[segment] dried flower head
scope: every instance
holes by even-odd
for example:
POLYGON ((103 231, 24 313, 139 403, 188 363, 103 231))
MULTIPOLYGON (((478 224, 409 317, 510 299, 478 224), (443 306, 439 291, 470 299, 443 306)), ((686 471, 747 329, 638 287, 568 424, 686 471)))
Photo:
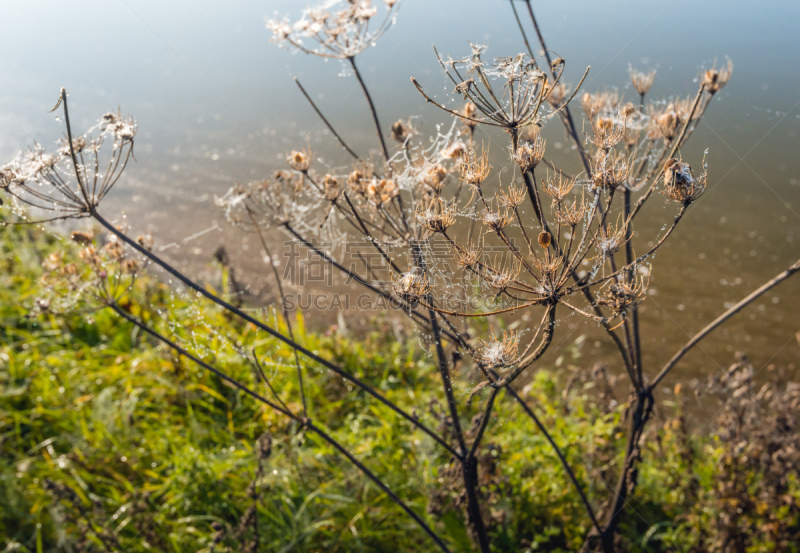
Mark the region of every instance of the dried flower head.
POLYGON ((674 103, 670 103, 663 112, 657 115, 654 119, 657 131, 667 142, 672 141, 677 135, 685 120, 683 115, 674 103))
POLYGON ((590 116, 589 120, 592 128, 592 136, 587 135, 587 141, 602 150, 607 151, 614 147, 624 137, 626 126, 626 121, 624 117, 613 118, 600 116, 594 117, 590 116))
POLYGON ((422 183, 434 190, 437 194, 441 192, 444 186, 447 175, 446 169, 440 164, 431 165, 422 173, 421 178, 422 183))
POLYGON ((394 180, 383 178, 382 179, 374 178, 368 182, 366 189, 366 196, 368 200, 376 206, 381 206, 381 205, 389 202, 398 195, 399 190, 394 180))
POLYGON ((560 172, 557 177, 552 177, 548 176, 543 182, 544 191, 557 202, 561 202, 572 190, 576 181, 576 178, 567 178, 560 172))
POLYGON ((305 206, 299 201, 305 194, 305 188, 303 184, 303 177, 287 171, 277 171, 274 176, 273 180, 253 181, 245 185, 237 185, 232 187, 221 197, 215 198, 215 202, 223 211, 227 220, 232 224, 239 226, 251 227, 255 225, 272 225, 281 226, 302 215, 310 208, 305 206))
POLYGON ((488 163, 488 155, 486 151, 483 151, 479 159, 474 150, 469 150, 466 156, 459 165, 461 180, 474 187, 478 188, 488 175, 492 166, 488 163))
POLYGON ((369 183, 369 175, 371 175, 373 171, 372 166, 364 163, 359 163, 348 176, 347 181, 350 190, 357 195, 361 197, 366 197, 367 190, 367 186, 369 183))
POLYGON ((582 95, 581 100, 582 109, 590 119, 599 114, 607 114, 615 112, 620 100, 619 93, 615 91, 606 91, 598 93, 591 93, 587 92, 582 95))
POLYGON ((602 255, 606 258, 610 257, 617 253, 627 240, 626 235, 627 226, 624 221, 620 222, 618 221, 617 225, 611 228, 611 225, 600 227, 595 241, 595 245, 602 255))
POLYGON ((630 160, 623 155, 606 155, 602 153, 594 164, 592 177, 591 181, 595 187, 611 190, 615 189, 621 186, 627 186, 632 172, 632 164, 630 160))
MULTIPOLYGON (((27 152, 21 153, 11 162, 0 168, 0 189, 11 195, 18 207, 29 207, 49 213, 47 220, 87 217, 95 212, 98 205, 120 178, 133 154, 133 147, 137 126, 133 118, 110 113, 101 117, 86 134, 59 141, 57 150, 50 155, 40 144, 34 144, 27 152)), ((68 93, 62 88, 55 110, 63 103, 68 136, 73 133, 66 109, 68 93)))
POLYGON ((70 236, 71 240, 81 245, 86 246, 92 243, 94 239, 94 236, 92 232, 82 231, 73 231, 70 236))
POLYGON ((474 131, 478 124, 479 124, 477 120, 475 120, 478 110, 476 104, 470 101, 467 101, 464 106, 461 113, 463 114, 464 122, 467 127, 470 131, 474 131))
POLYGON ((607 307, 616 313, 621 313, 644 301, 647 293, 647 284, 642 276, 639 281, 634 284, 629 283, 620 278, 609 282, 604 288, 597 302, 600 305, 607 307))
POLYGON ((413 129, 409 123, 398 119, 391 127, 391 134, 393 139, 398 143, 403 144, 411 137, 413 133, 413 129))
POLYGON ((582 198, 579 200, 577 199, 573 201, 571 206, 569 202, 564 202, 558 203, 554 201, 554 209, 557 220, 560 224, 574 228, 581 222, 586 212, 587 207, 582 198))
POLYGON ((513 221, 514 216, 512 211, 506 208, 502 212, 498 210, 487 209, 482 216, 482 221, 484 225, 496 232, 500 232, 503 228, 513 221))
POLYGON ((665 164, 664 179, 664 189, 661 194, 674 201, 687 205, 699 198, 705 190, 707 182, 707 173, 705 172, 699 177, 695 178, 689 165, 671 157, 665 164))
POLYGON ((142 247, 147 250, 152 250, 154 243, 154 239, 152 235, 148 233, 147 235, 141 235, 136 238, 136 242, 142 247))
POLYGON ((493 335, 492 339, 487 341, 481 340, 478 354, 480 362, 488 368, 496 368, 507 367, 514 364, 517 358, 517 354, 519 341, 519 337, 517 333, 513 331, 503 331, 502 338, 498 338, 492 330, 493 335))
POLYGON ((482 258, 483 252, 483 248, 477 244, 470 242, 465 247, 457 248, 455 251, 455 262, 460 266, 466 269, 474 269, 482 258))
POLYGON ((378 27, 369 28, 378 11, 371 0, 332 0, 319 7, 305 10, 301 18, 293 24, 286 18, 279 20, 269 19, 266 23, 267 29, 273 33, 272 41, 284 47, 292 47, 303 52, 327 58, 346 59, 352 58, 374 44, 394 23, 396 10, 401 0, 384 0, 387 11, 378 27), (308 46, 305 42, 314 43, 308 46))
POLYGON ((436 233, 443 233, 455 223, 456 208, 455 204, 448 206, 440 197, 432 202, 421 203, 416 210, 416 219, 421 226, 431 232, 436 233))
POLYGON ((713 95, 723 88, 729 81, 731 77, 733 68, 732 60, 728 59, 726 65, 718 69, 715 66, 705 72, 703 76, 703 83, 707 91, 713 95))
POLYGON ((310 149, 306 149, 299 151, 293 150, 287 157, 287 161, 292 168, 293 169, 300 172, 305 172, 309 169, 312 156, 310 149))
POLYGON ((426 296, 429 292, 429 283, 427 277, 417 268, 393 278, 392 284, 394 295, 412 308, 416 308, 419 304, 420 300, 426 296))
POLYGON ((492 287, 502 292, 508 289, 514 282, 521 270, 521 266, 519 263, 513 266, 500 269, 496 268, 490 268, 490 272, 486 275, 484 275, 484 280, 492 287))
POLYGON ((125 256, 125 248, 121 241, 117 240, 111 240, 102 248, 108 255, 112 259, 117 260, 122 260, 125 256))
POLYGON ((322 180, 323 191, 325 199, 332 202, 337 200, 342 194, 343 190, 338 179, 334 176, 330 174, 325 174, 322 180))
POLYGON ((459 140, 457 140, 444 149, 441 154, 444 159, 461 160, 467 156, 469 151, 465 143, 459 140))
POLYGON ((641 97, 643 97, 648 93, 654 82, 654 79, 656 75, 656 70, 652 70, 647 72, 638 71, 629 66, 629 72, 631 81, 634 88, 641 97))
POLYGON ((445 61, 436 53, 441 66, 455 85, 455 91, 476 107, 477 113, 473 116, 447 108, 426 94, 421 85, 412 77, 412 82, 426 100, 453 115, 459 116, 474 124, 484 124, 501 128, 516 133, 531 125, 538 124, 544 119, 554 117, 564 106, 560 106, 545 116, 540 115, 541 108, 548 95, 558 84, 566 66, 560 58, 553 68, 555 77, 552 83, 534 60, 525 54, 495 59, 493 63, 488 63, 481 59, 487 47, 472 43, 472 54, 465 59, 445 61))
POLYGON ((538 136, 535 141, 531 143, 526 142, 522 144, 517 148, 516 152, 512 152, 512 159, 520 168, 524 172, 532 171, 542 160, 545 152, 546 142, 538 136))
POLYGON ((513 210, 519 207, 523 202, 526 196, 526 191, 522 188, 512 184, 507 189, 499 191, 496 195, 497 201, 502 205, 510 210, 513 210))

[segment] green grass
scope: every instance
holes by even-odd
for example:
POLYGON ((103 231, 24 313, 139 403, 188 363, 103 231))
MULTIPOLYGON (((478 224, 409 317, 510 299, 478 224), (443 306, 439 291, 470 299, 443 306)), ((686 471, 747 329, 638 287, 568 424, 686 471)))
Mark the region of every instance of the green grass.
MULTIPOLYGON (((108 310, 57 315, 33 313, 38 298, 53 294, 40 285, 42 261, 56 249, 73 259, 78 248, 34 228, 0 229, 0 551, 106 551, 189 551, 242 551, 254 537, 252 524, 240 529, 240 521, 253 502, 248 493, 259 465, 255 449, 260 436, 271 436, 272 452, 255 483, 260 551, 432 551, 432 542, 396 505, 325 443, 146 336, 108 310)), ((319 367, 304 365, 310 414, 422 515, 458 552, 472 549, 458 499, 459 487, 447 470, 449 459, 434 442, 376 402, 319 367)), ((573 551, 589 529, 582 506, 542 435, 510 400, 500 396, 483 450, 480 478, 496 551, 573 551)), ((649 438, 633 512, 625 516, 625 539, 630 551, 700 551, 705 537, 699 529, 712 524, 724 506, 715 505, 716 467, 725 454, 712 437, 686 439, 673 418, 649 438)), ((141 279, 123 306, 218 368, 266 394, 244 354, 255 347, 274 386, 291 409, 300 410, 292 351, 195 298, 182 297, 155 279, 141 279)), ((305 332, 301 316, 295 329, 305 347, 335 361, 379 388, 386 396, 436 428, 444 421, 438 373, 414 336, 396 342, 387 322, 377 319, 371 332, 356 339, 338 334, 305 332)), ((560 374, 541 370, 523 392, 560 444, 569 444, 566 455, 596 505, 607 496, 622 445, 622 407, 602 408, 589 378, 564 400, 560 374)), ((577 346, 565 353, 575 363, 581 363, 577 346)), ((459 389, 459 399, 466 401, 469 383, 459 389)), ((789 506, 779 517, 798 517, 789 506)), ((756 544, 751 551, 770 551, 769 546, 756 544)), ((788 493, 798 499, 796 479, 788 493)))

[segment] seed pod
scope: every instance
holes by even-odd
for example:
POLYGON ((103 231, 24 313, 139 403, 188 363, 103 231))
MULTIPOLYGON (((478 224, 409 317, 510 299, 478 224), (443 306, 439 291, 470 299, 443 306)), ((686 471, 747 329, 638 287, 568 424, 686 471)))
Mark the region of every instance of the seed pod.
POLYGON ((547 249, 550 245, 551 241, 551 235, 546 231, 544 231, 539 234, 538 239, 539 244, 543 249, 547 249))

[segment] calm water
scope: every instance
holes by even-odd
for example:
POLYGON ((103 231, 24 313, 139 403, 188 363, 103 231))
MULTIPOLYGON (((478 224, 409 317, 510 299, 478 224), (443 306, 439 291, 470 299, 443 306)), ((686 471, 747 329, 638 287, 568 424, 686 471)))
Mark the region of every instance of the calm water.
MULTIPOLYGON (((342 65, 284 51, 270 44, 263 17, 286 13, 296 16, 302 3, 288 0, 261 1, 223 0, 19 2, 4 0, 0 31, 0 154, 4 161, 35 139, 49 145, 63 132, 49 111, 62 85, 70 92, 71 111, 77 127, 88 127, 97 116, 119 106, 139 121, 136 151, 138 162, 130 167, 105 207, 108 215, 125 213, 133 229, 153 231, 175 261, 199 268, 219 245, 226 242, 243 279, 259 285, 263 268, 253 240, 227 228, 212 202, 232 184, 265 176, 281 166, 286 151, 310 143, 318 154, 336 166, 348 162, 296 90, 291 77, 297 76, 358 151, 365 151, 373 141, 373 131, 355 80, 340 76, 342 65)), ((706 322, 800 255, 800 57, 800 39, 794 24, 800 17, 800 3, 725 1, 659 1, 597 2, 542 3, 537 13, 549 46, 568 61, 567 82, 576 82, 586 65, 593 66, 585 88, 592 91, 615 86, 631 100, 635 96, 628 84, 628 66, 659 69, 651 97, 694 94, 700 69, 728 56, 735 62, 734 79, 713 104, 683 154, 693 164, 709 149, 710 187, 654 261, 653 291, 642 310, 647 366, 651 371, 706 322)), ((421 132, 432 132, 446 118, 422 101, 408 80, 411 74, 440 96, 445 84, 430 45, 457 58, 468 51, 467 40, 490 43, 490 55, 514 55, 524 47, 507 1, 404 0, 396 26, 373 48, 359 57, 360 66, 380 106, 383 125, 416 114, 421 132)), ((684 376, 704 374, 729 364, 734 350, 746 350, 758 369, 773 363, 794 369, 798 356, 800 278, 783 285, 704 342, 680 367, 684 376)), ((568 344, 584 333, 583 359, 603 358, 614 353, 594 340, 601 335, 591 325, 569 318, 559 340, 568 344)), ((652 237, 671 216, 656 199, 640 219, 648 219, 637 232, 652 237)), ((550 158, 568 145, 556 121, 546 130, 550 158)))

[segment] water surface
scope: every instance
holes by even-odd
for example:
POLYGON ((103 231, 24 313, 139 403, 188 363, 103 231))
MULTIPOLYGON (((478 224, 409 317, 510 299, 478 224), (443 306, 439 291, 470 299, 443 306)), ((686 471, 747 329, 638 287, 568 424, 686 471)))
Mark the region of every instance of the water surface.
MULTIPOLYGON (((359 153, 374 146, 373 130, 356 82, 342 74, 342 64, 284 51, 270 44, 263 17, 286 13, 297 16, 301 3, 287 0, 259 2, 241 0, 73 2, 42 1, 4 2, 0 30, 0 79, 0 155, 7 160, 32 141, 50 144, 63 132, 49 111, 62 85, 68 89, 75 126, 88 128, 99 114, 120 107, 138 119, 137 158, 104 207, 108 215, 124 214, 134 230, 151 230, 174 261, 195 268, 204 266, 214 249, 225 243, 243 280, 262 287, 266 273, 254 240, 228 228, 212 202, 232 184, 260 178, 281 167, 287 151, 310 143, 318 155, 336 167, 350 162, 296 90, 292 77, 297 76, 359 153)), ((707 321, 798 258, 800 235, 800 108, 800 38, 794 26, 800 15, 798 2, 708 1, 660 1, 542 3, 537 12, 549 46, 568 61, 567 81, 575 83, 587 65, 593 66, 585 87, 591 91, 612 87, 634 100, 628 81, 628 65, 659 70, 651 97, 694 94, 701 69, 729 56, 735 63, 733 80, 715 101, 682 154, 696 164, 708 148, 710 187, 653 262, 652 294, 642 307, 645 365, 652 371, 707 321)), ((431 132, 448 119, 421 99, 408 80, 413 75, 441 98, 446 86, 430 45, 456 57, 467 54, 469 41, 490 43, 490 55, 513 55, 524 48, 508 2, 497 0, 474 2, 404 0, 396 26, 358 61, 380 107, 383 125, 413 115, 421 133, 431 132)), ((777 288, 706 341, 677 370, 687 377, 721 370, 738 350, 747 351, 758 370, 773 364, 794 369, 798 361, 800 279, 777 288)), ((568 344, 584 334, 583 360, 606 359, 613 355, 593 325, 569 318, 557 341, 568 344)), ((671 216, 658 199, 642 215, 641 237, 654 235, 671 216)), ((547 129, 549 156, 570 147, 556 121, 547 129)), ((496 134, 481 137, 497 152, 504 148, 496 134)), ((319 320, 334 323, 337 314, 327 314, 319 320)), ((554 348, 549 360, 556 363, 560 348, 554 348)))

